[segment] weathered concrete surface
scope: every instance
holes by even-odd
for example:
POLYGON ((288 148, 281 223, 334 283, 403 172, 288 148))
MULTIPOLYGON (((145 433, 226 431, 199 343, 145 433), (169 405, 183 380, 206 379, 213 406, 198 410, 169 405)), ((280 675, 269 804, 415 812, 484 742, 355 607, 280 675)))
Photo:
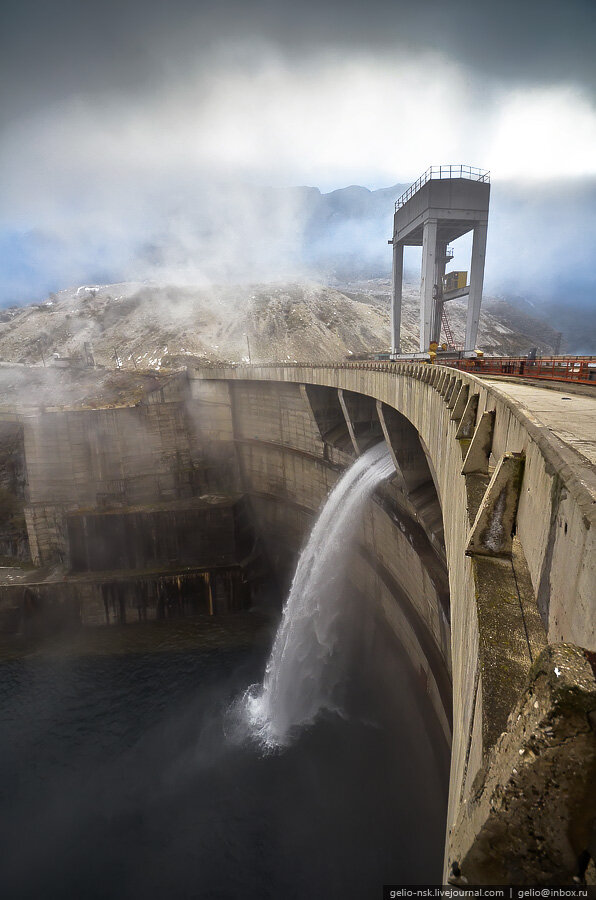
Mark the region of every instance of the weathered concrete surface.
POLYGON ((218 615, 245 609, 250 593, 245 571, 238 564, 197 570, 190 568, 167 571, 118 571, 69 576, 65 579, 0 585, 0 634, 5 635, 19 635, 20 639, 47 638, 60 633, 74 634, 81 628, 179 618, 195 615, 218 615))
POLYGON ((462 469, 462 474, 468 474, 477 472, 488 473, 490 455, 492 446, 492 436, 494 425, 494 410, 489 410, 483 414, 474 432, 473 437, 468 448, 462 469))
POLYGON ((556 644, 545 649, 531 669, 527 687, 508 720, 507 727, 491 750, 475 780, 469 797, 462 805, 457 825, 453 828, 448 870, 452 884, 572 885, 582 880, 590 860, 595 854, 596 786, 596 681, 593 668, 585 654, 572 645, 556 644))
MULTIPOLYGON (((490 480, 471 529, 466 552, 471 555, 478 554, 490 556, 510 556, 523 473, 524 459, 522 454, 505 453, 499 462, 490 480)), ((485 416, 478 427, 481 428, 485 416)))
POLYGON ((0 558, 5 557, 25 561, 29 556, 29 547, 24 512, 24 492, 26 480, 25 459, 22 422, 0 422, 0 558))
POLYGON ((583 434, 589 444, 596 418, 596 398, 574 396, 573 401, 564 401, 565 394, 547 389, 488 380, 487 384, 497 403, 505 402, 512 413, 506 428, 498 421, 493 444, 493 456, 496 460, 506 450, 527 452, 517 519, 517 531, 524 548, 539 606, 551 642, 567 641, 595 650, 596 643, 596 469, 585 453, 578 451, 579 436, 583 434), (568 413, 571 431, 561 428, 559 416, 571 403, 581 401, 581 412, 575 416, 568 413), (537 414, 534 407, 541 407, 537 414))
POLYGON ((240 496, 232 494, 222 497, 215 496, 147 507, 69 513, 66 517, 71 572, 92 571, 131 570, 142 571, 168 563, 172 567, 229 565, 239 561, 250 549, 250 545, 242 550, 238 533, 243 503, 240 496))
POLYGON ((222 405, 213 403, 208 407, 212 432, 219 436, 217 459, 213 459, 211 446, 202 439, 202 416, 191 401, 177 400, 127 408, 46 412, 23 419, 24 444, 27 472, 27 493, 24 511, 33 561, 37 565, 64 563, 68 558, 65 516, 69 510, 137 507, 193 498, 201 494, 235 490, 235 457, 231 459, 220 416, 222 405))

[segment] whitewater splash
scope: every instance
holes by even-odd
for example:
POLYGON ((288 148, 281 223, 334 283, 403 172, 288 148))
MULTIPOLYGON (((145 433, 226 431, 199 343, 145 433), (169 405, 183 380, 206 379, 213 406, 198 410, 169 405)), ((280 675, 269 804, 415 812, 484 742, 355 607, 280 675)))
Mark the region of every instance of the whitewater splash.
POLYGON ((344 612, 345 570, 353 547, 351 540, 360 523, 362 509, 378 485, 395 471, 386 443, 382 442, 368 450, 346 471, 333 490, 321 512, 299 561, 270 656, 262 685, 253 686, 245 695, 244 708, 252 734, 268 747, 285 746, 298 728, 313 722, 320 710, 334 708, 333 689, 343 674, 338 643, 338 625, 344 612))

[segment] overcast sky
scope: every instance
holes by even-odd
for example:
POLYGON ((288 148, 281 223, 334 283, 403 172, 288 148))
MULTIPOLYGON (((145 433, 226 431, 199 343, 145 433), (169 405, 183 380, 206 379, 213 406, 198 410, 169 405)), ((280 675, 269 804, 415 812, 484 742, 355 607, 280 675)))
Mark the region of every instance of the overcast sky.
MULTIPOLYGON (((596 3, 592 0, 506 0, 473 4, 465 0, 334 2, 223 2, 95 0, 21 0, 2 11, 0 55, 3 125, 0 146, 0 189, 4 260, 24 232, 56 237, 81 261, 94 240, 93 256, 115 253, 114 247, 149 235, 148 221, 167 220, 168 211, 192 197, 199 203, 203 185, 211 183, 286 185, 307 184, 330 190, 356 182, 372 188, 412 181, 430 164, 461 162, 492 169, 493 183, 534 180, 541 183, 596 175, 596 3)), ((26 281, 35 261, 22 260, 10 277, 26 281)))

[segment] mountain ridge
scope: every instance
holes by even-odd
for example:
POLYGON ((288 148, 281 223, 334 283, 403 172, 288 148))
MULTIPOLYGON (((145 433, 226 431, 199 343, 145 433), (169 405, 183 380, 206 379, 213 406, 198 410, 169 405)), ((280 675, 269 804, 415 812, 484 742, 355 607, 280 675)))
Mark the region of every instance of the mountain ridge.
MULTIPOLYGON (((181 368, 189 363, 339 361, 355 354, 389 349, 390 338, 390 282, 386 278, 334 287, 315 283, 288 283, 198 287, 133 283, 86 285, 56 293, 43 303, 6 310, 0 317, 0 361, 7 363, 64 365, 93 353, 97 365, 156 371, 181 368)), ((487 301, 480 316, 479 347, 493 355, 525 355, 534 345, 546 355, 552 353, 556 332, 528 316, 515 319, 515 312, 503 301, 487 301)), ((402 320, 402 346, 405 352, 418 350, 418 287, 406 283, 402 320)), ((449 303, 449 317, 456 339, 462 341, 465 333, 466 301, 449 303)))

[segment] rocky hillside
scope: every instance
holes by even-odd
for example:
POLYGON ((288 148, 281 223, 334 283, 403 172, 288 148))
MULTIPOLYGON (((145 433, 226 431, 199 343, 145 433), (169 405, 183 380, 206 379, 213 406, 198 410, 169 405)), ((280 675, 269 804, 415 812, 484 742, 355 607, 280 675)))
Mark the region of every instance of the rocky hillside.
MULTIPOLYGON (((479 326, 478 347, 488 355, 525 355, 535 346, 542 355, 552 355, 561 339, 559 333, 540 318, 532 316, 530 310, 522 311, 515 305, 505 300, 485 297, 482 306, 479 326)), ((388 313, 391 301, 391 284, 389 279, 376 279, 365 281, 344 283, 339 287, 346 296, 366 304, 375 304, 388 313)), ((418 350, 419 318, 419 284, 405 284, 403 291, 402 324, 402 348, 404 352, 418 350)), ((467 297, 446 303, 446 311, 456 343, 464 345, 467 309, 467 297)))
MULTIPOLYGON (((153 372, 178 368, 193 360, 211 364, 220 361, 251 362, 343 360, 351 354, 388 349, 390 338, 389 316, 390 286, 386 279, 342 285, 342 290, 315 284, 277 284, 195 288, 128 283, 102 286, 86 286, 57 293, 41 304, 5 309, 0 315, 0 361, 36 365, 66 366, 68 360, 92 353, 97 365, 153 372)), ((492 354, 525 354, 534 345, 547 354, 552 352, 556 334, 545 325, 525 316, 522 330, 505 302, 486 302, 480 324, 479 347, 492 354)), ((405 286, 402 349, 416 351, 418 342, 418 295, 415 286, 405 286)), ((449 303, 449 315, 456 339, 464 340, 466 301, 449 303)))

